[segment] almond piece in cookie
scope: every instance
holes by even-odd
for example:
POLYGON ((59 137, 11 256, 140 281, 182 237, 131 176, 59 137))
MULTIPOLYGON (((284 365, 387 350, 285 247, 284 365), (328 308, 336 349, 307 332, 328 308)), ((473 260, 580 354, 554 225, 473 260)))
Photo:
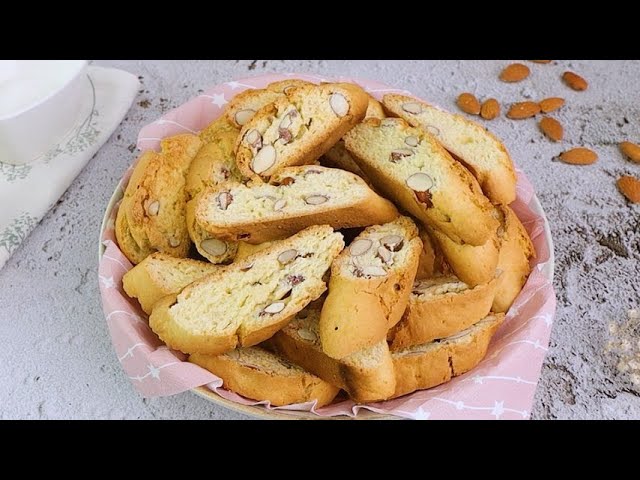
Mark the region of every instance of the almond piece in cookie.
POLYGON ((245 177, 260 181, 266 180, 282 168, 289 166, 312 164, 325 153, 349 130, 364 118, 369 100, 368 95, 359 87, 353 84, 324 84, 320 85, 307 85, 292 89, 285 96, 262 108, 243 127, 236 143, 236 161, 239 169, 245 177))

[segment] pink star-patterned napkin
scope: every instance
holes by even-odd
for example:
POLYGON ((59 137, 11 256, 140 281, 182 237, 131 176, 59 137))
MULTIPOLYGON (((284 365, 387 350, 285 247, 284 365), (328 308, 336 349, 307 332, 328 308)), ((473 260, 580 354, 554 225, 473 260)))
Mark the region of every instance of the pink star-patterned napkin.
MULTIPOLYGON (((122 277, 132 266, 115 243, 113 224, 117 210, 117 203, 107 212, 102 237, 104 247, 99 266, 100 287, 104 311, 118 359, 137 390, 145 397, 172 395, 204 385, 222 397, 246 405, 263 405, 258 408, 310 411, 320 416, 356 416, 360 408, 411 419, 525 419, 529 417, 534 394, 548 345, 556 304, 555 294, 550 278, 552 274, 552 248, 545 234, 545 222, 534 196, 533 187, 523 173, 518 171, 517 199, 511 206, 528 231, 536 249, 537 256, 532 262, 534 268, 524 288, 508 313, 505 321, 493 339, 486 357, 476 368, 444 385, 428 390, 416 392, 394 400, 361 405, 349 400, 317 409, 310 403, 273 408, 265 402, 254 402, 224 389, 219 378, 198 366, 185 362, 185 355, 167 348, 150 329, 146 317, 135 300, 129 299, 122 289, 122 277)), ((287 75, 266 75, 229 82, 214 87, 141 129, 138 140, 140 150, 157 149, 162 138, 185 132, 197 132, 219 116, 230 99, 243 90, 263 87, 272 82, 293 77, 313 81, 344 81, 357 83, 378 99, 388 92, 410 93, 372 81, 344 78, 324 78, 314 75, 291 74, 287 75)), ((129 176, 130 170, 117 189, 120 196, 129 176)))

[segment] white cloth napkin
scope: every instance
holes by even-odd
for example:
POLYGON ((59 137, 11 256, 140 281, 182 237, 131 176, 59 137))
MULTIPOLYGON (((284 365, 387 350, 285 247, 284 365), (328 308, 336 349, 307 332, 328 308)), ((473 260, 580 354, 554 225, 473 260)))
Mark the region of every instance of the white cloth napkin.
POLYGON ((0 163, 0 268, 2 268, 10 256, 70 185, 86 164, 113 133, 128 111, 139 88, 139 82, 136 76, 117 69, 89 66, 87 74, 86 93, 87 99, 83 104, 86 111, 80 116, 78 124, 67 138, 48 152, 44 157, 33 163, 25 165, 13 165, 0 163))

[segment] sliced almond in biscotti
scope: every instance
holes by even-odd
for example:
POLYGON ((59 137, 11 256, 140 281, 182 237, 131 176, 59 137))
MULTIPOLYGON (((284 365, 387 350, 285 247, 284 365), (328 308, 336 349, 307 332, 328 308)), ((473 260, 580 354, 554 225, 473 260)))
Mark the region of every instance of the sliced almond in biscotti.
POLYGON ((192 354, 189 358, 189 362, 199 365, 219 377, 223 380, 223 387, 250 399, 261 401, 269 401, 272 406, 281 406, 316 401, 316 408, 329 404, 338 393, 340 389, 288 361, 282 357, 259 347, 249 347, 233 350, 221 355, 192 354))
MULTIPOLYGON (((369 183, 366 175, 347 151, 343 140, 339 140, 330 150, 327 151, 321 159, 321 163, 326 166, 334 168, 338 168, 349 171, 359 176, 369 183)), ((385 117, 382 105, 372 97, 370 97, 368 107, 366 113, 365 118, 377 118, 382 119, 385 117)))
POLYGON ((451 270, 464 282, 471 286, 487 283, 494 278, 498 261, 500 244, 498 236, 497 229, 495 229, 487 240, 483 245, 475 246, 467 244, 460 244, 453 241, 448 237, 437 230, 426 227, 428 232, 438 246, 451 270))
POLYGON ((559 156, 559 158, 562 162, 574 165, 589 165, 595 163, 598 159, 598 155, 593 151, 587 148, 581 147, 577 147, 561 153, 559 156))
POLYGON ((421 126, 434 136, 445 148, 463 162, 477 178, 484 193, 493 203, 509 204, 516 198, 516 176, 512 160, 503 144, 482 126, 460 115, 450 113, 421 101, 403 95, 384 95, 383 102, 385 108, 414 126, 421 126))
POLYGON ((550 117, 543 117, 539 123, 539 126, 542 132, 550 139, 556 142, 563 140, 563 128, 561 123, 555 119, 550 117))
POLYGON ((156 304, 150 317, 150 328, 170 347, 189 353, 221 354, 238 346, 252 346, 270 337, 290 320, 292 316, 321 295, 327 289, 323 277, 333 261, 344 246, 341 234, 335 233, 329 226, 314 226, 231 265, 219 267, 218 272, 190 285, 179 294, 167 297, 156 304), (278 259, 284 252, 293 249, 298 252, 295 259, 283 265, 278 259))
POLYGON ((640 203, 640 180, 632 176, 625 175, 619 178, 617 182, 617 185, 620 191, 630 202, 635 203, 640 203))
POLYGON ((142 308, 147 314, 151 313, 153 307, 158 300, 169 295, 178 293, 191 283, 217 271, 218 267, 209 263, 185 258, 176 258, 160 252, 156 252, 148 256, 140 263, 126 273, 123 278, 123 288, 129 297, 137 298, 142 308))
POLYGON ((231 241, 242 240, 254 244, 284 238, 310 225, 325 224, 338 228, 359 227, 389 222, 399 215, 393 204, 375 193, 361 178, 349 172, 317 166, 287 167, 271 178, 271 183, 249 187, 241 184, 220 190, 209 190, 202 195, 196 210, 196 218, 199 224, 214 237, 231 241), (225 198, 225 202, 220 202, 221 195, 225 198))
POLYGON ((339 360, 331 358, 324 353, 320 342, 319 323, 319 309, 313 305, 300 312, 293 320, 271 338, 267 343, 279 354, 316 375, 324 380, 345 390, 354 401, 361 403, 386 399, 394 393, 396 385, 393 364, 387 343, 384 339, 371 347, 361 350, 339 360))
POLYGON ((441 275, 431 278, 418 281, 413 286, 407 307, 400 322, 389 331, 387 338, 393 351, 421 344, 456 334, 468 328, 488 315, 494 299, 498 280, 492 279, 489 283, 471 287, 452 275, 441 275))
POLYGON ((387 331, 399 321, 405 309, 417 269, 422 246, 417 227, 409 217, 401 217, 390 223, 366 228, 338 257, 332 265, 329 292, 322 309, 319 328, 323 351, 332 358, 342 358, 364 348, 370 347, 386 338, 387 331))
POLYGON ((539 102, 540 109, 544 113, 549 113, 556 110, 560 108, 564 105, 565 101, 563 98, 555 97, 550 97, 552 98, 547 98, 539 102))
POLYGON ((537 102, 526 101, 524 102, 519 102, 512 104, 508 112, 507 113, 507 117, 511 119, 525 119, 530 118, 540 113, 540 106, 537 102))
POLYGON ((346 147, 378 190, 382 192, 422 222, 439 229, 456 241, 477 244, 483 244, 497 224, 490 214, 492 206, 482 193, 475 178, 446 151, 432 136, 422 129, 409 126, 404 120, 397 118, 388 118, 383 120, 368 119, 350 131, 345 137, 346 147), (408 137, 418 138, 417 147, 410 147, 405 143, 408 137))
POLYGON ((125 191, 124 197, 118 210, 115 233, 120 247, 124 254, 134 263, 141 261, 145 256, 155 251, 161 251, 177 257, 186 257, 190 246, 190 242, 185 221, 187 196, 185 189, 185 178, 191 162, 203 143, 196 135, 185 134, 162 139, 160 152, 148 151, 143 153, 135 167, 125 191))
POLYGON ((457 334, 428 343, 407 348, 392 353, 393 363, 396 374, 396 390, 392 398, 401 396, 415 391, 434 387, 450 380, 454 377, 463 374, 475 367, 485 356, 492 338, 504 319, 503 313, 488 316, 468 329, 457 334))
POLYGON ((567 85, 574 90, 579 91, 583 91, 588 88, 588 84, 586 80, 582 77, 575 73, 570 71, 564 73, 562 78, 567 85))
POLYGON ((224 263, 228 263, 234 259, 238 250, 238 242, 222 240, 211 235, 198 224, 195 217, 195 210, 200 196, 195 196, 197 197, 187 203, 186 216, 187 227, 189 235, 199 254, 214 264, 224 263))
POLYGON ((514 63, 504 68, 500 74, 499 78, 504 82, 512 83, 519 82, 527 78, 530 74, 530 69, 526 65, 518 63, 514 63))
POLYGON ((242 129, 236 145, 236 161, 240 170, 245 177, 256 179, 267 179, 283 167, 308 164, 312 164, 325 153, 350 129, 364 118, 367 108, 369 96, 359 87, 353 84, 323 84, 302 86, 289 91, 286 96, 262 108, 242 129), (260 137, 259 143, 254 142, 255 137, 260 137))
POLYGON ((497 229, 500 239, 500 250, 496 274, 498 283, 492 308, 493 312, 507 312, 511 305, 522 289, 531 271, 529 260, 537 254, 526 230, 511 208, 504 206, 496 208, 501 220, 501 228, 497 229))
POLYGON ((631 142, 625 141, 626 142, 621 142, 619 146, 622 153, 628 158, 632 161, 636 163, 640 163, 640 146, 631 142))
POLYGON ((459 108, 464 112, 468 114, 476 115, 480 114, 481 108, 480 102, 478 100, 473 94, 466 92, 459 95, 456 102, 459 108))

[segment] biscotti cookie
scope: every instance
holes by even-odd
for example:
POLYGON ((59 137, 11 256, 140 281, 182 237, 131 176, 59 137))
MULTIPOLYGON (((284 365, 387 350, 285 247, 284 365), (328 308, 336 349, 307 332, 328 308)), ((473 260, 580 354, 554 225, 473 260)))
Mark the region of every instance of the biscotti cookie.
POLYGON ((451 269, 459 279, 470 286, 474 286, 488 283, 495 277, 499 254, 500 242, 497 233, 497 229, 494 231, 483 245, 476 246, 465 244, 456 243, 444 234, 435 229, 425 228, 435 241, 451 269))
MULTIPOLYGON (((220 143, 220 139, 230 135, 233 137, 239 134, 240 129, 231 122, 223 115, 214 120, 198 133, 198 134, 204 145, 212 143, 220 143)), ((233 143, 235 143, 235 138, 233 138, 233 143)))
POLYGON ((504 145, 482 126, 460 115, 451 113, 410 97, 396 94, 386 94, 383 99, 384 106, 393 114, 399 116, 414 126, 421 126, 434 136, 445 148, 465 164, 477 178, 486 196, 495 204, 509 204, 516 199, 516 177, 513 163, 504 145))
POLYGON ((232 241, 242 240, 254 244, 284 238, 309 226, 327 224, 337 229, 364 226, 388 222, 396 218, 398 213, 394 205, 378 195, 360 178, 349 172, 317 166, 288 167, 272 177, 270 184, 263 184, 250 187, 242 184, 229 186, 221 190, 209 190, 204 192, 196 209, 196 219, 200 226, 216 238, 232 241))
POLYGON ((345 145, 375 187, 424 223, 438 229, 457 242, 478 245, 485 243, 498 223, 491 215, 492 205, 482 193, 474 177, 462 166, 430 135, 419 128, 410 127, 403 119, 388 118, 381 121, 377 119, 368 119, 355 127, 345 136, 345 145))
POLYGON ((329 404, 335 397, 340 389, 280 357, 259 347, 250 347, 233 350, 218 356, 198 354, 190 355, 189 362, 199 365, 222 379, 223 387, 250 399, 261 401, 268 401, 274 406, 279 406, 316 401, 316 408, 329 404))
POLYGON ((202 144, 201 140, 193 135, 186 134, 163 139, 161 143, 161 152, 149 151, 143 153, 135 167, 128 184, 117 215, 115 232, 120 248, 127 258, 134 263, 138 263, 149 254, 155 251, 161 251, 177 257, 186 257, 190 244, 186 223, 186 203, 185 178, 190 164, 202 144))
POLYGON ((199 254, 214 264, 228 263, 235 258, 239 247, 238 242, 221 240, 211 235, 198 224, 195 217, 195 210, 198 200, 198 195, 197 197, 187 203, 186 212, 186 218, 188 233, 199 254))
POLYGON ((239 130, 235 127, 224 117, 220 117, 200 133, 200 138, 207 141, 200 149, 191 164, 187 175, 185 188, 187 193, 186 219, 188 233, 199 254, 213 263, 226 263, 233 260, 237 247, 236 242, 227 242, 214 238, 199 226, 195 218, 195 209, 198 197, 204 189, 218 186, 224 183, 240 182, 241 176, 235 164, 233 148, 239 130))
POLYGON ((448 275, 443 275, 415 282, 413 287, 407 307, 400 322, 390 330, 387 338, 393 351, 429 342, 436 339, 448 337, 468 328, 488 315, 496 292, 497 280, 495 279, 486 284, 477 286, 472 288, 454 276, 448 275))
MULTIPOLYGON (((321 159, 321 163, 328 167, 337 168, 349 171, 359 176, 369 183, 366 177, 366 175, 347 151, 342 139, 332 147, 325 154, 321 159)), ((365 116, 365 118, 377 118, 382 119, 385 117, 382 105, 372 97, 369 97, 369 102, 365 116)))
POLYGON ((128 296, 132 298, 137 298, 142 308, 147 314, 151 313, 154 304, 160 299, 169 295, 178 293, 191 283, 209 274, 216 272, 218 267, 208 263, 190 259, 173 257, 164 253, 156 252, 147 257, 123 276, 123 287, 128 296))
POLYGON ((507 312, 525 284, 531 271, 529 260, 536 255, 535 249, 526 230, 511 208, 503 206, 497 208, 503 225, 498 230, 501 241, 497 270, 498 284, 495 299, 493 303, 492 310, 496 312, 507 312))
POLYGON ((328 382, 345 390, 354 401, 361 403, 387 399, 394 393, 396 384, 392 359, 386 342, 382 341, 373 346, 338 360, 331 358, 324 353, 321 346, 318 328, 319 312, 318 308, 307 308, 296 315, 293 320, 271 338, 268 342, 279 354, 328 382))
POLYGON ((323 350, 330 357, 339 359, 380 342, 386 338, 388 330, 399 321, 406 307, 414 281, 422 245, 416 225, 407 217, 400 217, 393 222, 366 228, 338 257, 332 265, 328 294, 323 306, 319 324, 320 337, 323 350))
POLYGON ((311 164, 331 148, 343 135, 364 118, 368 102, 368 95, 358 86, 351 84, 324 84, 303 86, 289 90, 285 98, 281 98, 259 110, 243 127, 236 144, 236 161, 239 169, 244 176, 256 180, 267 179, 284 167, 311 164))
POLYGON ((419 226, 419 237, 422 241, 423 245, 418 264, 418 268, 416 274, 416 280, 427 279, 439 274, 445 274, 450 272, 450 268, 446 262, 441 251, 433 241, 427 232, 425 226, 419 226))
POLYGON ((275 243, 275 241, 261 243, 255 245, 251 244, 242 241, 238 243, 238 247, 237 252, 235 256, 235 261, 241 260, 260 251, 265 249, 275 243))
POLYGON ((287 79, 268 84, 265 88, 269 90, 278 93, 285 94, 289 93, 292 89, 297 88, 303 86, 314 85, 313 83, 304 80, 296 79, 287 79))
POLYGON ((270 337, 290 320, 292 316, 321 295, 327 289, 323 276, 344 246, 342 236, 327 226, 313 226, 288 239, 277 243, 239 262, 219 267, 218 272, 188 286, 180 294, 166 297, 155 305, 149 321, 150 327, 169 347, 188 353, 220 354, 240 346, 253 346, 270 337))
POLYGON ((467 372, 479 364, 486 354, 492 337, 504 319, 504 314, 495 314, 487 317, 466 330, 456 335, 392 353, 393 362, 396 374, 396 390, 393 397, 398 397, 419 390, 435 387, 467 372))
POLYGON ((235 164, 233 149, 239 130, 229 124, 226 118, 222 117, 215 121, 208 128, 208 136, 203 135, 204 129, 199 138, 207 138, 191 163, 187 174, 185 188, 190 201, 206 188, 230 181, 240 182, 241 176, 235 164))
POLYGON ((231 99, 226 108, 224 113, 227 120, 232 123, 235 127, 239 128, 248 123, 259 110, 266 105, 270 104, 285 95, 281 92, 265 89, 248 89, 236 95, 231 99))

